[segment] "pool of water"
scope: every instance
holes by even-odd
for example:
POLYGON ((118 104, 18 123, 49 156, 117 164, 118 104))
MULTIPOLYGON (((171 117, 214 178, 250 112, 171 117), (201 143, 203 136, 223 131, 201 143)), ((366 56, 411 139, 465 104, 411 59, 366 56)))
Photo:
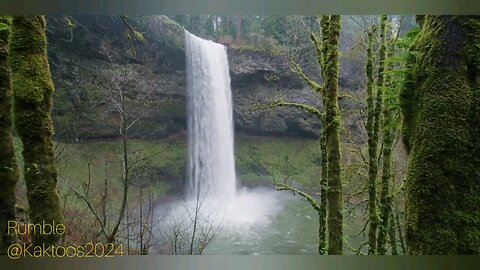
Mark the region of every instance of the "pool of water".
POLYGON ((293 196, 290 192, 270 191, 272 193, 265 196, 273 196, 278 204, 276 210, 263 222, 253 223, 242 226, 231 226, 224 224, 212 241, 205 250, 204 254, 224 254, 267 255, 279 254, 284 255, 311 254, 317 254, 318 246, 318 217, 317 213, 308 202, 299 196, 293 196))
MULTIPOLYGON (((202 203, 203 209, 201 215, 209 217, 206 219, 200 218, 197 227, 197 236, 202 234, 209 226, 215 227, 216 232, 213 238, 203 250, 203 254, 214 255, 299 255, 318 254, 318 215, 309 202, 300 196, 287 191, 279 191, 263 188, 243 189, 238 192, 237 198, 229 202, 222 201, 214 203, 206 201, 202 203), (218 209, 224 209, 223 213, 218 209)), ((165 245, 165 237, 172 237, 172 231, 174 227, 186 237, 178 242, 183 242, 183 251, 176 254, 188 254, 189 243, 193 226, 191 220, 195 203, 182 201, 159 206, 159 209, 169 209, 156 217, 161 221, 158 227, 154 231, 169 232, 158 241, 166 250, 155 249, 154 254, 173 254, 171 242, 165 245)), ((349 245, 357 247, 367 239, 365 235, 356 233, 363 227, 364 222, 362 218, 353 218, 344 216, 344 236, 349 245), (358 236, 350 238, 353 234, 358 236)), ((352 254, 345 241, 344 248, 345 254, 352 254)))

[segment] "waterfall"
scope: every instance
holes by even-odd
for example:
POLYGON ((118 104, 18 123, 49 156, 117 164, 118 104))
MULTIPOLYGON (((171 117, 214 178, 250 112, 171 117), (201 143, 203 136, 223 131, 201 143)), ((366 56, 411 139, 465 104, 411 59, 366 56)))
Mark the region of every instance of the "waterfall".
POLYGON ((189 153, 188 162, 188 179, 187 194, 191 199, 195 196, 228 200, 234 198, 236 193, 236 180, 234 154, 234 139, 232 109, 232 102, 228 61, 226 47, 217 43, 199 38, 185 30, 186 69, 187 79, 187 99, 188 149, 189 153))
POLYGON ((272 219, 281 209, 281 204, 273 190, 260 188, 250 189, 243 187, 237 191, 234 152, 234 134, 231 92, 229 70, 226 47, 220 44, 202 39, 185 30, 186 73, 187 85, 188 168, 187 177, 186 197, 181 200, 169 202, 158 206, 155 210, 155 215, 159 222, 155 231, 160 231, 160 243, 170 243, 173 232, 175 239, 188 239, 182 244, 178 242, 180 252, 190 248, 190 239, 195 238, 194 245, 205 245, 206 237, 211 237, 217 233, 223 237, 230 237, 243 239, 251 233, 253 229, 266 228, 272 219))

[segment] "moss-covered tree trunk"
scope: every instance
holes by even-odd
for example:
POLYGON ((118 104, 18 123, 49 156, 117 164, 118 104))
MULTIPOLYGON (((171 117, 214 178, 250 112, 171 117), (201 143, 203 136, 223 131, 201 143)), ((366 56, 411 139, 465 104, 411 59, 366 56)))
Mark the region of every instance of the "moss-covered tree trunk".
POLYGON ((328 254, 331 255, 343 254, 343 204, 341 174, 341 167, 340 163, 341 159, 339 133, 339 125, 340 119, 338 103, 338 85, 339 63, 339 37, 341 26, 341 15, 332 15, 330 19, 329 35, 327 47, 329 45, 328 54, 325 60, 328 62, 327 72, 328 82, 327 80, 325 108, 326 114, 325 120, 326 144, 328 168, 328 188, 327 192, 328 212, 328 254))
MULTIPOLYGON (((321 159, 322 177, 320 181, 320 197, 319 226, 319 254, 327 254, 327 239, 326 235, 327 221, 327 201, 328 179, 328 167, 326 145, 326 137, 325 126, 323 126, 320 139, 321 159)), ((327 51, 328 47, 326 45, 328 41, 330 19, 330 15, 322 15, 320 25, 322 33, 322 38, 321 45, 317 47, 318 60, 321 70, 323 80, 322 101, 323 108, 326 108, 326 100, 325 91, 328 79, 326 73, 328 63, 325 59, 328 53, 327 51)), ((325 115, 321 119, 323 124, 325 122, 325 115)))
POLYGON ((401 95, 404 120, 404 139, 409 149, 410 159, 406 184, 406 238, 409 254, 480 254, 480 87, 480 21, 478 17, 460 16, 424 16, 420 33, 413 46, 409 64, 409 78, 401 95))
POLYGON ((321 156, 322 160, 321 163, 322 173, 322 177, 320 180, 320 210, 318 211, 319 217, 319 254, 323 255, 327 253, 327 239, 326 234, 327 230, 327 201, 328 179, 328 168, 326 146, 326 135, 323 131, 320 138, 321 150, 321 156))
POLYGON ((15 220, 15 187, 18 177, 18 172, 14 148, 12 132, 12 93, 10 75, 10 70, 7 59, 8 55, 8 41, 10 33, 10 25, 11 21, 10 17, 4 16, 0 16, 0 237, 0 254, 5 254, 9 245, 13 243, 14 239, 13 235, 8 235, 8 220, 15 220))
MULTIPOLYGON (((390 224, 391 220, 390 220, 392 209, 392 196, 390 188, 390 185, 392 181, 392 173, 393 151, 395 136, 396 133, 394 129, 395 118, 392 109, 396 102, 396 95, 387 91, 392 91, 391 78, 389 74, 393 69, 393 65, 391 63, 385 66, 385 76, 383 102, 383 121, 382 125, 383 133, 382 163, 382 172, 380 186, 380 203, 379 205, 380 225, 378 229, 377 250, 379 255, 385 255, 387 251, 387 239, 388 233, 391 228, 390 224)), ((391 45, 388 54, 388 58, 393 58, 393 48, 391 45)), ((392 251, 394 248, 392 245, 392 251)))
POLYGON ((373 55, 371 51, 373 44, 373 33, 369 34, 369 42, 367 60, 367 125, 368 147, 369 158, 368 163, 368 184, 369 202, 368 206, 369 212, 369 221, 368 254, 377 254, 377 238, 378 228, 380 221, 377 204, 377 182, 379 162, 378 153, 378 149, 380 134, 380 126, 381 114, 383 106, 383 91, 385 71, 386 41, 386 37, 387 15, 382 15, 380 19, 380 41, 378 74, 377 81, 376 97, 374 99, 373 82, 373 55))
POLYGON ((368 143, 368 151, 369 155, 368 162, 368 205, 369 223, 368 246, 369 254, 374 254, 376 251, 376 235, 378 224, 378 218, 376 202, 376 178, 378 167, 376 156, 376 148, 374 144, 373 128, 374 120, 375 106, 373 88, 374 81, 373 68, 374 68, 373 45, 374 36, 375 32, 373 26, 371 30, 368 34, 367 61, 366 59, 366 84, 367 106, 367 119, 366 124, 368 143))
POLYGON ((388 234, 390 242, 391 248, 391 254, 394 255, 398 255, 397 241, 396 232, 395 217, 393 213, 393 211, 391 211, 388 223, 388 234))
POLYGON ((277 101, 266 107, 289 106, 303 109, 316 116, 322 121, 323 125, 321 132, 320 145, 322 161, 322 176, 320 180, 321 192, 319 205, 314 199, 302 192, 286 185, 276 184, 277 190, 290 190, 301 195, 309 200, 319 216, 319 243, 318 250, 319 254, 343 254, 343 211, 342 185, 341 180, 339 126, 338 89, 339 57, 339 39, 341 24, 341 16, 323 15, 320 22, 322 39, 318 39, 313 32, 310 36, 316 47, 317 55, 323 81, 323 86, 309 78, 303 71, 300 65, 290 59, 292 72, 299 74, 313 90, 321 94, 325 113, 309 105, 293 102, 277 101), (328 247, 327 249, 326 233, 328 227, 328 247))
MULTIPOLYGON (((57 178, 54 155, 54 133, 51 119, 52 95, 54 90, 47 57, 46 24, 44 16, 16 16, 13 18, 10 45, 9 61, 12 71, 12 76, 14 103, 14 118, 16 127, 23 144, 24 167, 30 218, 33 223, 51 222, 62 223, 63 219, 60 207, 59 196, 56 188, 57 178)), ((34 234, 33 239, 34 244, 56 244, 60 238, 57 234, 48 235, 34 234)))

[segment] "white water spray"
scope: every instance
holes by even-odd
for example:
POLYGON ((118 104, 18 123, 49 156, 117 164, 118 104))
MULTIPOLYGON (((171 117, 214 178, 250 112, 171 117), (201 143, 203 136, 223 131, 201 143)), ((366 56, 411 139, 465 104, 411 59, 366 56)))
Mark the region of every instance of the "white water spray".
POLYGON ((187 199, 191 202, 199 199, 208 203, 204 206, 209 214, 213 212, 222 217, 224 227, 236 227, 266 222, 278 209, 278 203, 272 192, 263 190, 248 191, 244 189, 239 191, 236 190, 236 181, 234 151, 234 140, 232 108, 232 101, 227 51, 226 47, 212 41, 205 40, 185 31, 186 65, 187 82, 188 144, 189 149, 187 199))
POLYGON ((204 229, 220 226, 223 232, 250 233, 250 225, 268 224, 271 217, 277 213, 281 207, 274 191, 262 189, 248 190, 244 188, 237 191, 234 152, 234 140, 231 91, 228 61, 226 47, 220 44, 202 39, 185 30, 187 90, 188 156, 188 164, 186 200, 160 206, 157 210, 161 223, 159 228, 176 228, 183 227, 185 233, 192 233, 193 227, 200 232, 204 229))
POLYGON ((200 38, 186 31, 185 32, 187 87, 188 143, 189 150, 187 194, 189 198, 196 196, 226 200, 230 200, 236 196, 236 177, 235 172, 232 103, 229 70, 226 47, 220 44, 200 38))
POLYGON ((192 244, 203 248, 205 237, 217 234, 218 242, 212 241, 212 252, 224 253, 223 244, 228 243, 232 245, 228 250, 242 254, 257 254, 257 242, 264 238, 274 237, 275 231, 269 227, 273 219, 282 209, 281 194, 271 189, 262 188, 237 190, 234 153, 234 139, 232 109, 232 101, 227 53, 226 47, 220 44, 202 39, 185 30, 187 90, 188 156, 187 191, 185 200, 179 200, 159 205, 154 212, 159 222, 155 230, 159 232, 158 240, 162 247, 176 250, 174 254, 188 254, 192 244))

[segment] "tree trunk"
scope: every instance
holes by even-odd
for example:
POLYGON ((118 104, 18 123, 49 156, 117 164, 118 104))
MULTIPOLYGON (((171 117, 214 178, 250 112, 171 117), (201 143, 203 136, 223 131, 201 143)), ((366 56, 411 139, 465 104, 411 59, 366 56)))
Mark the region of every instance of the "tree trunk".
POLYGON ((411 56, 408 64, 411 81, 407 81, 401 95, 401 102, 404 119, 404 130, 408 131, 403 137, 409 147, 410 160, 406 182, 406 238, 409 254, 480 254, 480 96, 480 21, 477 17, 463 16, 423 16, 422 21, 422 28, 412 48, 415 52, 411 56))
POLYGON ((320 200, 319 221, 319 254, 323 255, 327 253, 326 229, 327 227, 327 201, 328 179, 328 167, 326 147, 326 135, 322 130, 320 141, 321 155, 322 161, 321 159, 322 176, 320 180, 320 200))
MULTIPOLYGON (((56 188, 57 180, 57 174, 55 165, 54 144, 54 133, 51 119, 52 95, 54 88, 51 77, 47 55, 47 44, 45 31, 46 23, 43 16, 15 16, 12 23, 12 32, 10 42, 10 51, 9 60, 12 72, 15 124, 19 135, 23 143, 23 150, 24 164, 30 220, 34 223, 63 223, 63 218, 60 207, 59 196, 56 188)), ((44 235, 40 234, 33 234, 33 244, 38 245, 44 243, 48 245, 56 244, 61 237, 57 234, 44 235)))
POLYGON ((396 234, 395 216, 394 215, 392 210, 390 213, 390 216, 388 224, 388 233, 390 241, 391 249, 391 254, 394 255, 398 255, 397 241, 396 234))
POLYGON ((368 141, 368 152, 369 156, 368 163, 368 201, 369 221, 368 250, 369 254, 376 254, 376 235, 379 217, 378 216, 376 202, 376 179, 378 167, 376 156, 376 144, 374 140, 374 133, 373 128, 375 119, 374 116, 375 110, 373 88, 374 81, 373 72, 374 66, 373 47, 373 43, 375 32, 373 27, 372 29, 368 34, 368 41, 366 71, 367 85, 366 91, 367 97, 367 118, 366 125, 368 141))
POLYGON ((339 135, 339 124, 340 120, 338 102, 338 86, 339 64, 339 37, 341 26, 341 15, 332 15, 330 19, 330 24, 328 44, 329 48, 326 60, 328 63, 327 73, 328 81, 326 90, 326 122, 325 122, 327 158, 328 166, 328 188, 327 192, 328 210, 328 239, 329 245, 328 250, 328 254, 333 255, 343 254, 343 205, 340 161, 341 159, 339 135))
POLYGON ((15 221, 15 187, 18 177, 18 171, 14 149, 12 130, 13 123, 12 116, 12 93, 10 75, 10 68, 7 61, 8 51, 8 41, 10 33, 10 25, 11 21, 10 17, 4 16, 0 16, 0 45, 0 254, 5 254, 8 247, 15 241, 14 236, 8 234, 8 221, 15 221))
POLYGON ((392 117, 391 112, 387 109, 385 109, 384 114, 384 130, 383 149, 382 153, 383 159, 383 164, 381 180, 380 203, 380 225, 378 228, 378 243, 377 247, 379 255, 384 255, 386 251, 387 236, 389 220, 391 209, 391 204, 390 183, 392 176, 392 169, 391 171, 393 148, 393 131, 391 127, 392 125, 392 117))
MULTIPOLYGON (((371 73, 367 74, 367 79, 371 84, 367 88, 367 103, 368 109, 367 124, 367 128, 369 156, 368 184, 369 194, 369 221, 370 223, 368 245, 369 243, 369 254, 377 254, 377 238, 378 228, 380 224, 380 219, 377 207, 377 183, 379 160, 378 155, 378 149, 380 134, 381 113, 383 106, 383 98, 385 71, 386 43, 386 34, 387 18, 386 14, 381 16, 380 31, 380 38, 379 63, 377 83, 376 101, 373 100, 373 82, 371 81, 373 78, 373 62, 370 71, 367 67, 367 71, 371 73)), ((369 45, 370 55, 372 47, 371 40, 369 40, 369 45)), ((367 61, 372 61, 373 56, 371 55, 367 61)))
MULTIPOLYGON (((391 91, 392 83, 390 73, 393 69, 393 64, 389 63, 388 65, 385 65, 385 76, 383 100, 383 122, 382 126, 383 132, 383 143, 382 156, 383 164, 381 180, 380 184, 381 188, 380 193, 380 225, 378 229, 378 240, 377 244, 378 254, 385 255, 387 251, 386 247, 387 241, 387 237, 390 226, 390 220, 392 209, 392 195, 390 189, 390 184, 392 181, 392 169, 394 141, 396 140, 396 131, 394 128, 395 120, 391 106, 396 103, 396 95, 386 91, 391 91)), ((395 50, 393 42, 389 42, 390 46, 388 53, 388 58, 391 59, 395 50)))
POLYGON ((242 37, 242 16, 237 16, 236 19, 236 43, 239 44, 241 43, 242 37))
MULTIPOLYGON (((326 230, 327 226, 327 201, 328 179, 328 167, 326 145, 326 137, 325 125, 323 125, 321 132, 320 144, 321 154, 321 161, 322 177, 320 181, 320 200, 319 223, 319 254, 326 254, 327 252, 326 230)), ((317 55, 319 64, 321 68, 321 75, 323 79, 322 102, 323 107, 325 110, 326 104, 325 88, 326 89, 328 80, 326 75, 327 65, 325 58, 327 57, 328 51, 327 53, 328 46, 327 46, 329 30, 330 16, 326 15, 322 15, 320 24, 322 33, 321 47, 317 49, 317 55)), ((321 121, 326 124, 325 117, 322 117, 321 121)))

